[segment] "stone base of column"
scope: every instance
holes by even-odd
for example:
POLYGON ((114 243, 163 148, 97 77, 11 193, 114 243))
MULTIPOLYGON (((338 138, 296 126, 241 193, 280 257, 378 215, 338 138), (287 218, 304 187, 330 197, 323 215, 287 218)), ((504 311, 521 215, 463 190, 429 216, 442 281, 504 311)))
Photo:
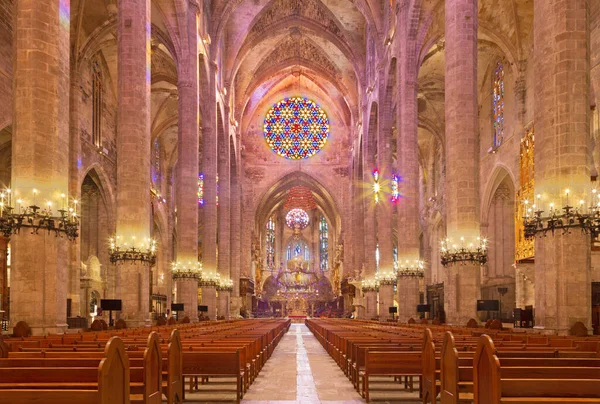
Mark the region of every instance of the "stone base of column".
POLYGON ((240 315, 240 310, 243 304, 242 299, 240 296, 232 296, 234 297, 230 297, 230 318, 238 318, 240 315))
POLYGON ((365 316, 368 321, 378 316, 377 293, 376 291, 368 291, 364 293, 365 311, 365 316))
POLYGON ((176 303, 184 303, 184 311, 179 314, 180 318, 188 317, 191 322, 198 322, 198 313, 197 309, 198 303, 198 280, 191 278, 189 279, 177 279, 174 281, 177 286, 177 292, 176 303))
POLYGON ((460 327, 465 327, 470 319, 474 319, 479 322, 477 314, 477 300, 479 300, 481 295, 480 268, 479 264, 469 264, 465 265, 452 265, 446 268, 446 280, 444 284, 444 306, 447 324, 460 327))
POLYGON ((570 234, 562 234, 558 232, 553 235, 537 235, 535 242, 536 259, 535 264, 535 319, 536 329, 543 330, 545 334, 568 335, 571 327, 577 322, 583 323, 590 333, 592 331, 591 273, 591 239, 589 235, 573 229, 570 234))
POLYGON ((389 307, 393 306, 394 298, 394 288, 393 284, 381 284, 379 290, 379 320, 384 322, 392 318, 392 314, 389 313, 389 307))
POLYGON ((216 286, 202 286, 202 305, 208 306, 208 310, 206 314, 210 320, 216 320, 217 305, 216 286))
POLYGON ((150 278, 149 274, 150 270, 147 264, 123 262, 117 264, 118 289, 116 298, 122 300, 122 309, 117 318, 125 320, 127 328, 145 327, 149 327, 151 323, 149 311, 149 286, 150 278))
POLYGON ((417 306, 419 303, 419 283, 421 278, 414 276, 399 276, 397 280, 397 288, 399 308, 398 311, 398 322, 407 323, 411 317, 417 322, 420 316, 417 310, 417 306))
POLYGON ((218 317, 224 317, 225 320, 229 320, 230 316, 230 292, 226 291, 219 291, 217 299, 218 300, 217 305, 218 309, 217 314, 218 317))
POLYGON ((64 333, 67 328, 66 319, 67 294, 68 242, 64 239, 41 230, 39 234, 32 234, 26 228, 21 233, 12 237, 11 244, 13 250, 10 295, 10 324, 12 328, 20 321, 25 321, 32 330, 33 335, 58 334, 64 333))

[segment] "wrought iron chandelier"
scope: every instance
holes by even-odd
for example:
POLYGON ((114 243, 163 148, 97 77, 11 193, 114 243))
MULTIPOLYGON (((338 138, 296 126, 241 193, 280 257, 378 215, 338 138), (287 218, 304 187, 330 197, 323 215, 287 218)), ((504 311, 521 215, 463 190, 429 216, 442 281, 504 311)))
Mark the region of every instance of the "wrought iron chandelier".
POLYGON ((172 263, 172 277, 174 280, 181 279, 190 279, 197 280, 201 278, 202 264, 198 262, 195 263, 189 262, 186 264, 180 262, 172 263))
POLYGON ((370 292, 378 292, 379 290, 380 285, 380 281, 377 274, 374 279, 367 279, 362 281, 361 285, 361 289, 363 293, 370 292))
POLYGON ((57 216, 53 210, 53 201, 47 201, 44 208, 37 205, 37 197, 39 193, 35 188, 33 191, 34 196, 32 205, 26 205, 22 199, 17 199, 14 207, 12 201, 12 193, 10 189, 7 189, 0 193, 0 233, 7 238, 14 234, 19 234, 22 228, 27 228, 31 229, 31 234, 39 234, 40 229, 49 233, 54 232, 56 236, 62 237, 62 233, 70 240, 75 240, 78 236, 80 222, 77 213, 77 207, 78 201, 74 199, 70 206, 67 202, 66 194, 61 194, 62 200, 62 204, 61 208, 56 210, 57 216))
POLYGON ((110 244, 109 248, 110 256, 110 262, 113 264, 124 261, 130 261, 132 264, 137 262, 151 266, 156 265, 156 241, 152 239, 148 238, 140 246, 136 246, 136 239, 133 235, 131 244, 125 243, 119 235, 110 239, 110 244))
POLYGON ((217 286, 217 291, 222 292, 232 292, 233 290, 233 280, 220 278, 219 284, 217 286))
POLYGON ((420 277, 424 277, 424 261, 416 259, 411 264, 411 260, 406 260, 402 262, 395 262, 395 269, 398 276, 420 277))
POLYGON ((487 261, 487 239, 479 237, 477 237, 477 243, 471 243, 466 247, 464 237, 460 238, 461 243, 460 247, 455 244, 450 244, 451 240, 447 239, 441 242, 441 262, 443 266, 447 266, 459 263, 465 264, 475 264, 484 265, 487 261))
POLYGON ((548 215, 544 215, 545 210, 542 209, 541 198, 539 193, 536 198, 536 203, 530 206, 527 200, 523 202, 525 206, 525 216, 523 217, 524 229, 524 236, 527 238, 534 238, 536 234, 541 233, 545 236, 549 231, 553 235, 557 232, 564 234, 570 233, 572 229, 580 229, 583 233, 590 234, 594 238, 600 235, 600 195, 596 189, 592 190, 591 206, 586 210, 585 206, 586 202, 581 198, 576 206, 570 205, 569 200, 570 189, 565 189, 566 201, 562 208, 556 208, 553 202, 549 204, 548 215))

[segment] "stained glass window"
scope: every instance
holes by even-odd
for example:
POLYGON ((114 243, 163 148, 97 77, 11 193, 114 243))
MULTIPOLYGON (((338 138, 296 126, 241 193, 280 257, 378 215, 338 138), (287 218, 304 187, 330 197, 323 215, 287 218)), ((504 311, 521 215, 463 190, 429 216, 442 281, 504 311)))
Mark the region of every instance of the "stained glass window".
POLYGON ((326 144, 329 134, 329 121, 326 114, 314 101, 300 97, 284 98, 272 107, 267 114, 264 123, 264 136, 269 147, 280 156, 292 160, 306 159, 318 153, 326 144))
POLYGON ((290 260, 295 257, 298 256, 302 257, 304 260, 309 261, 310 259, 310 251, 308 245, 303 240, 299 240, 295 241, 293 240, 287 245, 286 252, 287 260, 290 260))
POLYGON ((200 205, 204 205, 204 176, 201 172, 198 177, 198 192, 197 190, 198 204, 200 205))
POLYGON ((501 61, 498 61, 494 72, 493 93, 493 144, 495 148, 501 145, 503 141, 504 131, 504 69, 501 61))
POLYGON ((160 185, 158 184, 160 176, 160 146, 158 138, 157 138, 154 143, 153 148, 153 166, 152 179, 155 185, 156 186, 160 185))
POLYGON ((266 225, 266 265, 269 270, 273 270, 275 267, 275 217, 271 216, 268 221, 266 225))
POLYGON ((320 267, 322 271, 328 270, 328 262, 329 240, 328 224, 325 217, 321 215, 321 219, 319 225, 319 231, 320 253, 320 267))
POLYGON ((391 189, 391 201, 394 203, 398 202, 400 198, 399 185, 401 181, 400 177, 398 175, 394 175, 392 176, 391 189))
POLYGON ((292 229, 294 229, 297 225, 301 231, 308 226, 309 222, 309 217, 307 213, 302 209, 295 208, 289 211, 286 216, 286 225, 292 229))

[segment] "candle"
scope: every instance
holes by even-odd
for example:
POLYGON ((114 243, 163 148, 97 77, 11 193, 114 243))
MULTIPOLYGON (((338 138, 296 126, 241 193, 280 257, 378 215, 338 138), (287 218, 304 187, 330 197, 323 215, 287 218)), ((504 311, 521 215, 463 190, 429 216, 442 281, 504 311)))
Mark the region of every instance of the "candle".
POLYGON ((11 189, 7 189, 8 199, 8 206, 11 207, 12 205, 12 196, 11 189))
POLYGON ((33 189, 34 199, 34 200, 33 204, 36 205, 37 197, 38 192, 37 189, 33 189))
POLYGON ((63 192, 63 194, 61 194, 63 204, 62 209, 65 210, 66 210, 66 196, 63 192))
POLYGON ((19 213, 20 215, 21 211, 21 206, 22 200, 20 199, 17 200, 17 205, 19 213))
POLYGON ((569 204, 569 195, 570 191, 568 188, 565 191, 566 197, 567 207, 569 204))

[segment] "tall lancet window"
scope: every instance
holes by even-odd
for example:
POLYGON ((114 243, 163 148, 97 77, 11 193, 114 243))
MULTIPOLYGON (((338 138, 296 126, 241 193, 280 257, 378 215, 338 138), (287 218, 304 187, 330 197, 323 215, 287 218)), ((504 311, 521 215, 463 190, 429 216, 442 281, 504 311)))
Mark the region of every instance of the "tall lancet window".
POLYGON ((504 135, 504 90, 504 70, 502 62, 498 60, 493 77, 493 115, 492 113, 493 121, 493 146, 498 147, 502 144, 504 135))
POLYGON ((102 78, 102 72, 97 60, 92 63, 92 141, 96 147, 102 147, 102 117, 103 101, 102 97, 103 93, 102 78))
POLYGON ((329 269, 328 261, 329 243, 329 233, 327 219, 323 216, 321 216, 319 227, 320 256, 320 267, 323 272, 329 269))
POLYGON ((160 188, 161 165, 160 158, 160 145, 158 137, 154 142, 153 147, 153 152, 152 157, 153 161, 152 168, 152 179, 155 187, 160 188))
POLYGON ((266 266, 268 270, 275 270, 275 226, 276 224, 274 215, 268 219, 266 226, 266 266))
POLYGON ((204 205, 204 174, 200 173, 198 176, 198 182, 197 184, 198 188, 197 192, 198 202, 199 205, 204 205))

